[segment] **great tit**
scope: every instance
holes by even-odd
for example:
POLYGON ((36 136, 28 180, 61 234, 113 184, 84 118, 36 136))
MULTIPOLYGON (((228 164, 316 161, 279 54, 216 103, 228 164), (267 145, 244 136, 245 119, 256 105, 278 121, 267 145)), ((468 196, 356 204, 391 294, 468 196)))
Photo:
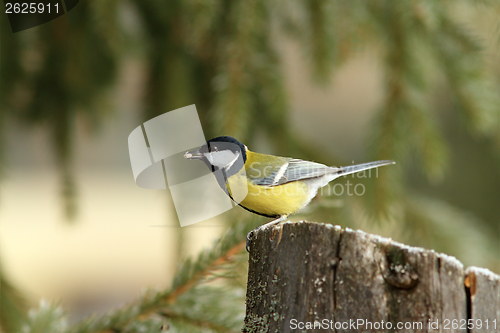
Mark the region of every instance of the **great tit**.
POLYGON ((281 157, 253 152, 235 138, 227 136, 220 136, 210 140, 198 150, 188 151, 183 156, 188 159, 198 159, 204 162, 215 175, 221 175, 216 177, 220 187, 234 200, 234 192, 244 188, 246 195, 242 200, 234 201, 249 212, 276 219, 260 227, 265 227, 285 220, 288 216, 301 210, 316 196, 318 189, 339 177, 386 165, 395 164, 393 160, 387 160, 365 163, 343 167, 331 167, 318 163, 285 157, 281 157))

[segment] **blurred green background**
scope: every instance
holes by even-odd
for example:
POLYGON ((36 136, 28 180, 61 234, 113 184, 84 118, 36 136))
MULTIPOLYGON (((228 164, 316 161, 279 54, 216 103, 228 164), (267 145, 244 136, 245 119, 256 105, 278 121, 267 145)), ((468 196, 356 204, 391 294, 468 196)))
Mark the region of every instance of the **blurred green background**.
MULTIPOLYGON (((339 179, 339 184, 362 184, 363 195, 333 194, 333 183, 294 220, 320 221, 376 233, 410 245, 428 248, 457 257, 464 265, 482 266, 500 274, 500 4, 496 1, 345 1, 335 0, 281 1, 207 0, 82 1, 68 14, 41 26, 13 34, 5 14, 1 13, 0 104, 0 241, 2 330, 13 333, 26 319, 25 310, 42 298, 59 302, 69 313, 70 323, 91 312, 100 312, 136 297, 144 287, 169 288, 177 265, 209 245, 235 222, 253 219, 256 225, 268 220, 237 209, 192 227, 180 229, 168 191, 143 190, 134 184, 128 156, 127 135, 145 120, 186 105, 196 104, 207 139, 219 135, 233 135, 254 151, 306 159, 337 166, 393 158, 398 164, 380 169, 376 177, 339 179)), ((245 290, 245 255, 235 267, 242 279, 225 283, 245 290)), ((195 325, 185 331, 173 321, 171 330, 198 332, 195 325)))

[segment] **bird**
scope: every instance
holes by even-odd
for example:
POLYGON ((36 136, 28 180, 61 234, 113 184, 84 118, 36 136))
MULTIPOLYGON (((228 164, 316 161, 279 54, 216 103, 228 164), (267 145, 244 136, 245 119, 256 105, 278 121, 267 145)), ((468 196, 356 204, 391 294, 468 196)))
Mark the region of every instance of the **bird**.
MULTIPOLYGON (((202 160, 215 176, 220 187, 228 196, 244 209, 256 214, 275 219, 257 228, 265 228, 286 220, 289 216, 298 212, 307 206, 316 195, 319 189, 339 177, 387 165, 396 164, 391 160, 384 160, 341 167, 332 167, 318 163, 294 158, 277 156, 253 152, 245 145, 233 137, 227 136, 219 136, 209 140, 198 149, 187 151, 183 157, 190 160, 202 160), (238 192, 246 195, 235 200, 238 192)), ((250 238, 252 231, 247 236, 247 251, 250 238)))

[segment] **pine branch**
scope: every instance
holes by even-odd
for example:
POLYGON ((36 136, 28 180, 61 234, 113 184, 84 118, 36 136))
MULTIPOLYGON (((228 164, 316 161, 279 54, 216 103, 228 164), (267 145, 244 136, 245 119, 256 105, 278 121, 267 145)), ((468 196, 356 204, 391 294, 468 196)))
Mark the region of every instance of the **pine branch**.
POLYGON ((194 286, 204 277, 209 274, 214 270, 220 267, 229 261, 233 259, 233 257, 244 249, 246 242, 246 240, 238 243, 232 247, 204 269, 200 270, 193 274, 191 278, 183 284, 181 284, 176 288, 166 297, 165 302, 170 303, 174 303, 178 297, 184 293, 189 290, 194 286))
POLYGON ((497 128, 500 99, 497 88, 486 74, 486 68, 480 52, 483 48, 477 37, 473 36, 468 30, 448 17, 444 15, 440 18, 439 29, 428 36, 433 44, 448 80, 447 80, 458 102, 464 117, 474 131, 492 136, 497 128))
POLYGON ((309 15, 310 34, 307 39, 312 44, 309 46, 311 50, 312 66, 314 72, 314 76, 319 82, 324 83, 328 82, 333 65, 336 61, 335 53, 337 40, 331 36, 333 31, 330 22, 335 20, 335 16, 336 12, 331 10, 332 5, 332 1, 318 0, 308 0, 306 4, 309 15), (333 19, 329 18, 334 15, 333 19))
POLYGON ((16 332, 21 325, 26 321, 26 301, 22 295, 7 281, 0 270, 0 332, 10 333, 11 332, 16 332))
POLYGON ((163 314, 170 319, 174 321, 180 321, 184 323, 192 326, 196 326, 203 329, 210 329, 216 332, 227 333, 235 332, 227 327, 217 325, 211 322, 187 317, 181 314, 177 314, 166 310, 163 314))
POLYGON ((19 332, 24 333, 65 333, 67 326, 67 322, 64 310, 59 306, 50 304, 47 302, 42 300, 38 308, 29 311, 27 321, 19 331, 19 332))
POLYGON ((134 321, 160 311, 165 311, 175 304, 178 298, 189 291, 207 277, 213 272, 223 267, 234 260, 237 254, 244 248, 246 241, 246 233, 256 224, 255 219, 251 219, 244 221, 240 221, 231 228, 215 245, 212 249, 202 252, 194 264, 189 259, 180 267, 170 290, 158 292, 149 291, 137 301, 129 305, 114 311, 99 318, 92 317, 78 324, 69 330, 70 333, 111 332, 113 329, 118 331, 134 321))
POLYGON ((204 284, 194 288, 180 297, 175 305, 162 312, 171 323, 175 327, 178 320, 203 328, 208 328, 217 332, 240 331, 245 313, 245 287, 230 287, 232 286, 221 287, 217 284, 210 285, 204 284))
POLYGON ((497 234, 490 232, 483 227, 485 223, 472 213, 453 206, 436 198, 430 198, 413 194, 406 197, 406 220, 412 232, 405 240, 410 244, 432 247, 437 251, 446 253, 457 257, 466 265, 478 265, 500 269, 500 261, 495 254, 498 250, 498 238, 497 234), (464 242, 470 245, 464 248, 464 242))
POLYGON ((266 59, 259 54, 259 50, 261 37, 269 33, 268 8, 263 0, 257 1, 232 1, 227 7, 224 20, 220 23, 227 25, 220 28, 221 32, 219 36, 220 42, 218 49, 218 61, 219 73, 215 79, 214 89, 217 95, 214 104, 211 109, 212 117, 212 124, 216 132, 234 136, 244 141, 248 135, 252 111, 255 107, 251 91, 256 82, 253 76, 257 66, 266 59))

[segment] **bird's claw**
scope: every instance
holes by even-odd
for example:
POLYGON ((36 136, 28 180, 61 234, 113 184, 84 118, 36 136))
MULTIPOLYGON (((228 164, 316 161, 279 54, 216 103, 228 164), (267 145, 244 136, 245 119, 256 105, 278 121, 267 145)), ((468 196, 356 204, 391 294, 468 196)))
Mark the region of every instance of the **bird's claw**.
POLYGON ((250 246, 251 238, 253 234, 253 230, 249 232, 246 237, 246 245, 245 247, 247 252, 250 252, 250 246))

